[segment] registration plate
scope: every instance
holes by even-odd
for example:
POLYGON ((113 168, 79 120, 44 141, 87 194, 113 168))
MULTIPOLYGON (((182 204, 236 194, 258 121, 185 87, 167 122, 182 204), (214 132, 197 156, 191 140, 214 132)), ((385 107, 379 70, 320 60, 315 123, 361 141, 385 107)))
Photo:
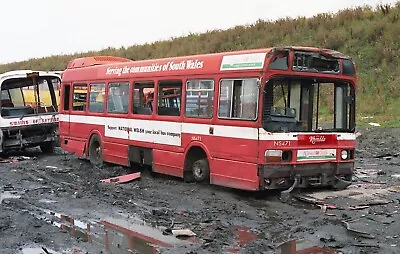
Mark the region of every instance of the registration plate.
POLYGON ((301 161, 318 160, 335 160, 336 158, 336 149, 310 149, 308 150, 298 150, 297 155, 297 161, 301 161))

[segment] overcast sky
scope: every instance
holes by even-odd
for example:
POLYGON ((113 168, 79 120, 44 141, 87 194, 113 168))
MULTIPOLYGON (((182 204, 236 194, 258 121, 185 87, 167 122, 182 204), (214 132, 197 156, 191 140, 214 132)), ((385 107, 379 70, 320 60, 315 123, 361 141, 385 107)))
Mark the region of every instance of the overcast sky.
POLYGON ((303 16, 309 17, 322 12, 334 12, 345 8, 368 4, 374 7, 380 3, 396 3, 396 1, 380 0, 301 0, 204 0, 199 1, 183 0, 113 0, 109 1, 103 0, 16 0, 6 1, 2 0, 1 4, 0 25, 1 30, 0 43, 0 63, 4 63, 25 60, 36 57, 83 52, 90 50, 99 50, 110 46, 115 47, 128 46, 186 35, 191 32, 196 33, 216 29, 224 29, 238 25, 252 24, 258 19, 273 20, 288 16, 292 17, 303 16))

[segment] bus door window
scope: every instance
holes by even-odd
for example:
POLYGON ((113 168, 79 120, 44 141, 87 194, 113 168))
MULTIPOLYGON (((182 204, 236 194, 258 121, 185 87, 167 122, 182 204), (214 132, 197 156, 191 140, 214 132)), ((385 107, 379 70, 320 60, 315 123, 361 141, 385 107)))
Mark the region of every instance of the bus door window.
POLYGON ((147 115, 151 115, 152 113, 152 108, 154 97, 154 83, 152 82, 136 82, 135 84, 134 82, 133 97, 133 113, 136 114, 147 115))
POLYGON ((70 94, 71 88, 70 90, 71 86, 68 84, 63 86, 64 91, 63 92, 64 97, 63 98, 63 110, 65 111, 69 111, 70 107, 70 94))
POLYGON ((112 113, 121 113, 125 114, 128 113, 129 91, 129 82, 120 82, 116 83, 110 83, 108 87, 107 111, 107 112, 112 113))
POLYGON ((158 94, 158 100, 157 107, 158 107, 157 111, 158 115, 180 116, 181 106, 181 101, 182 81, 162 81, 159 83, 158 94))
POLYGON ((204 118, 212 118, 213 114, 214 96, 214 80, 190 80, 187 82, 186 97, 186 101, 185 114, 187 117, 204 118))
POLYGON ((73 102, 72 109, 75 111, 86 111, 87 95, 87 84, 74 84, 73 87, 73 102))
POLYGON ((95 84, 90 84, 89 99, 89 112, 97 112, 99 113, 104 111, 104 105, 105 87, 105 83, 99 83, 95 84))
POLYGON ((218 116, 221 118, 244 119, 245 120, 255 120, 257 117, 258 99, 259 89, 258 82, 259 84, 258 78, 250 78, 248 79, 227 79, 221 80, 218 111, 218 116))

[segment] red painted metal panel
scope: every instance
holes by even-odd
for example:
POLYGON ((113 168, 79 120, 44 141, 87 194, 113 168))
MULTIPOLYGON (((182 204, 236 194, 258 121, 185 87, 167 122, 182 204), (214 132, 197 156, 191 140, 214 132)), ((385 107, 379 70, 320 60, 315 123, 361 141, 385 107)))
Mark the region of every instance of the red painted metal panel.
POLYGON ((182 153, 177 153, 173 152, 154 149, 153 152, 153 171, 156 172, 179 177, 183 177, 184 154, 182 153))
POLYGON ((85 144, 86 144, 85 140, 79 140, 69 139, 62 137, 61 138, 61 148, 65 150, 73 153, 77 156, 79 157, 83 157, 84 156, 85 144), (67 141, 67 144, 65 144, 65 141, 67 141))
POLYGON ((210 182, 213 184, 246 190, 259 190, 259 184, 258 169, 257 164, 246 163, 237 161, 226 160, 218 159, 214 159, 211 163, 212 172, 210 176, 210 182))
POLYGON ((108 183, 119 184, 124 183, 140 178, 141 174, 142 173, 139 172, 135 173, 124 175, 119 176, 106 179, 100 180, 100 181, 104 183, 108 183))
POLYGON ((103 159, 106 161, 117 164, 127 166, 129 165, 128 154, 128 145, 123 143, 127 143, 125 142, 114 143, 108 142, 102 142, 103 146, 103 159))
POLYGON ((336 147, 338 143, 337 140, 337 135, 335 134, 318 134, 312 133, 314 134, 299 134, 298 137, 298 145, 301 146, 314 147, 327 146, 332 147, 336 147))

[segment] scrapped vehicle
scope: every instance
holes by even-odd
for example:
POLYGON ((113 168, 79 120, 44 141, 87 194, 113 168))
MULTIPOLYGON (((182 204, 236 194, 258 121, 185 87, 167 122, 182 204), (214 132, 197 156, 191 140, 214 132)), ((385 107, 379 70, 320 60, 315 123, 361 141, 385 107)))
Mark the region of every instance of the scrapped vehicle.
POLYGON ((58 95, 54 87, 60 87, 61 77, 57 72, 48 72, 25 70, 19 70, 0 74, 1 102, 0 109, 1 113, 0 122, 0 152, 6 152, 9 150, 22 149, 30 147, 40 146, 43 153, 52 153, 58 141, 58 95))
POLYGON ((79 157, 88 158, 95 166, 107 162, 128 166, 138 164, 149 166, 155 172, 180 177, 188 181, 208 182, 212 184, 247 190, 288 189, 323 186, 341 188, 350 185, 354 167, 356 142, 355 129, 356 66, 350 57, 329 49, 302 47, 277 47, 271 48, 138 61, 114 57, 100 56, 80 58, 71 61, 62 76, 60 119, 60 135, 61 147, 66 151, 74 153, 79 157))

